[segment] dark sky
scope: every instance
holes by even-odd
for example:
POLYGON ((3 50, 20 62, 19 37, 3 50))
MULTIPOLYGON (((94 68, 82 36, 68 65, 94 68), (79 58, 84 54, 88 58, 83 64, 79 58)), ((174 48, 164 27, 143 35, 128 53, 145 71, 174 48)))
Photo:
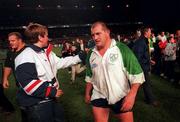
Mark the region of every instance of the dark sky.
POLYGON ((51 24, 75 24, 91 23, 96 20, 101 19, 99 20, 104 20, 108 22, 126 22, 141 21, 147 24, 155 26, 158 25, 179 27, 180 23, 180 0, 0 0, 0 26, 9 26, 22 25, 26 24, 31 21, 38 21, 42 23, 51 24), (112 6, 110 8, 106 8, 107 4, 112 6), (60 5, 61 8, 57 9, 57 5, 60 5), (38 8, 38 5, 41 5, 42 8, 38 8), (95 6, 92 10, 91 5, 95 6), (17 7, 18 3, 20 6, 19 8, 17 7), (78 8, 74 8, 77 4, 78 8))
POLYGON ((140 18, 144 19, 144 21, 151 22, 155 22, 155 21, 159 22, 163 22, 167 23, 172 22, 180 22, 180 0, 141 0, 140 5, 139 5, 141 9, 140 10, 140 18))

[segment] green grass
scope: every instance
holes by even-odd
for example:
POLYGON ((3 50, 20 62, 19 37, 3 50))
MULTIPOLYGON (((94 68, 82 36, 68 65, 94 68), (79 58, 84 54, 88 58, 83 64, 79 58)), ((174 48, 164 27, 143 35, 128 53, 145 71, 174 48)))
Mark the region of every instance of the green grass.
POLYGON ((58 57, 61 57, 61 49, 62 51, 61 47, 55 47, 54 49, 53 47, 53 52, 55 52, 58 57))
MULTIPOLYGON (((160 106, 158 107, 153 107, 144 103, 144 98, 142 89, 139 90, 134 109, 134 114, 135 122, 178 122, 180 119, 179 112, 180 114, 180 89, 175 87, 175 86, 164 80, 154 75, 152 75, 152 83, 154 92, 156 96, 160 102, 160 106)), ((84 77, 85 73, 84 72, 77 77, 75 84, 70 84, 70 73, 69 75, 67 69, 62 69, 64 70, 60 70, 58 74, 60 85, 64 92, 63 96, 59 98, 59 102, 63 105, 65 114, 65 118, 66 122, 92 122, 93 118, 91 110, 91 106, 84 103, 84 96, 85 86, 84 77)), ((5 92, 7 96, 12 102, 16 108, 17 111, 12 115, 7 117, 9 118, 8 119, 1 114, 3 113, 0 113, 0 122, 20 122, 20 114, 19 109, 16 102, 15 96, 16 88, 14 80, 14 79, 11 75, 11 85, 10 89, 6 90, 5 91, 5 92)), ((111 116, 110 118, 110 122, 117 122, 117 120, 111 116)))
MULTIPOLYGON (((179 122, 180 120, 180 87, 170 83, 167 81, 157 76, 153 75, 151 77, 152 81, 152 85, 153 91, 157 98, 160 102, 160 106, 158 107, 153 107, 144 103, 144 96, 142 88, 139 90, 134 108, 134 118, 135 122, 179 122)), ((68 70, 66 69, 62 69, 64 70, 59 70, 58 74, 58 78, 60 83, 60 86, 64 92, 63 96, 59 98, 59 103, 63 105, 65 114, 65 118, 66 122, 93 122, 93 118, 92 114, 91 107, 90 105, 85 104, 84 99, 85 86, 84 77, 85 73, 79 74, 77 78, 76 79, 75 84, 70 84, 70 74, 68 74, 68 70)), ((20 122, 21 118, 20 117, 20 113, 19 109, 17 105, 15 96, 17 88, 16 89, 15 82, 13 76, 11 76, 10 79, 10 88, 5 90, 6 95, 16 108, 16 112, 12 115, 10 116, 6 116, 1 113, 0 114, 0 122, 20 122)), ((110 118, 110 122, 117 122, 117 119, 116 119, 111 116, 110 118)))

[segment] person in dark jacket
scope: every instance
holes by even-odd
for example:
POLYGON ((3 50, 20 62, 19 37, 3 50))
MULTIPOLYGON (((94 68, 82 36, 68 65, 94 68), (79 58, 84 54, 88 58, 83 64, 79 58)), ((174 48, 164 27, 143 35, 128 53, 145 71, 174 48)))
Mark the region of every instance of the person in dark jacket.
POLYGON ((152 91, 151 83, 150 78, 150 72, 151 68, 150 70, 151 65, 150 52, 149 47, 149 43, 148 39, 149 41, 151 34, 151 29, 149 28, 144 28, 142 34, 142 36, 135 42, 133 47, 132 49, 136 56, 143 70, 145 77, 145 81, 142 86, 143 86, 144 93, 145 97, 145 101, 149 104, 154 105, 152 106, 157 106, 158 104, 158 103, 152 91))
POLYGON ((11 48, 8 52, 6 57, 4 65, 3 72, 2 84, 0 84, 0 95, 1 101, 0 99, 0 104, 3 108, 3 110, 4 112, 9 114, 10 113, 14 112, 15 110, 12 103, 8 100, 4 94, 4 87, 5 89, 9 88, 10 85, 8 79, 12 71, 14 71, 14 59, 16 56, 17 55, 25 48, 25 43, 23 39, 21 34, 18 32, 12 32, 8 34, 8 40, 10 48, 11 48))

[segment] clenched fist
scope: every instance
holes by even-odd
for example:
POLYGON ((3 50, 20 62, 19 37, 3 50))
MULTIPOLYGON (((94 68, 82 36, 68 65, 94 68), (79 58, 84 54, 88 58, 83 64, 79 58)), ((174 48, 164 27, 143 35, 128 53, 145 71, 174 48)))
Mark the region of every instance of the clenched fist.
POLYGON ((58 89, 56 93, 56 96, 54 97, 59 97, 63 95, 63 91, 60 89, 58 89))

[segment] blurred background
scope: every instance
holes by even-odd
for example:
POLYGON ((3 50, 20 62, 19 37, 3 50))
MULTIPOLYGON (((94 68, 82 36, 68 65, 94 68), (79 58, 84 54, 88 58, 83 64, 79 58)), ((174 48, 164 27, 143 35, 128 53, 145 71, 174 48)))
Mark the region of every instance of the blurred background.
POLYGON ((16 30, 21 31, 27 24, 31 22, 35 22, 47 25, 51 29, 53 29, 52 33, 50 29, 50 34, 53 37, 60 37, 65 35, 82 34, 89 34, 89 27, 94 21, 101 20, 106 22, 115 27, 113 29, 115 33, 124 31, 122 32, 132 31, 140 26, 145 25, 149 25, 155 28, 159 31, 172 31, 177 30, 180 26, 180 13, 179 15, 180 1, 178 0, 166 0, 168 1, 160 0, 0 0, 0 37, 5 36, 8 32, 16 30))

